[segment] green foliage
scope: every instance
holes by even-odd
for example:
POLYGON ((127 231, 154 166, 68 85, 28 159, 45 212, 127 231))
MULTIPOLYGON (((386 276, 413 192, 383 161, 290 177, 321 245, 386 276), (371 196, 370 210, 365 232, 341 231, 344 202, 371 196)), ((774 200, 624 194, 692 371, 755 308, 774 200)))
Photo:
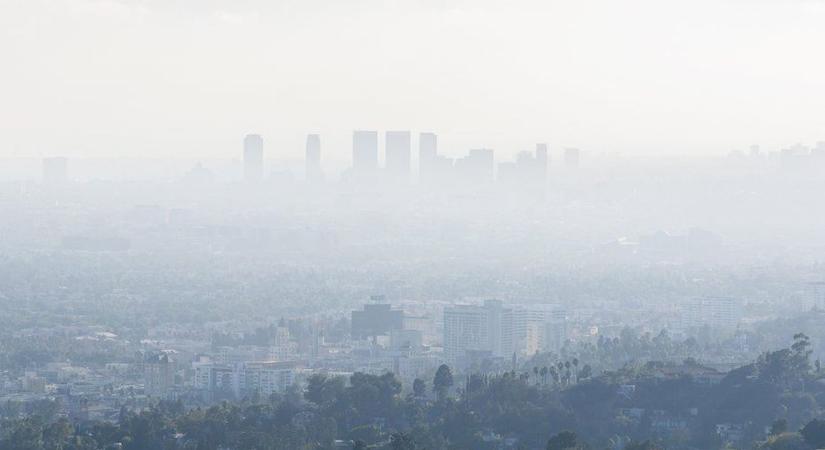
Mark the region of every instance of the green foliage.
POLYGON ((442 364, 437 370, 433 382, 433 389, 439 399, 440 400, 444 398, 447 392, 454 382, 452 372, 449 366, 442 364))
POLYGON ((788 430, 788 424, 786 419, 778 419, 772 423, 770 431, 770 435, 775 436, 784 433, 788 430))
POLYGON ((413 392, 414 396, 420 398, 426 396, 426 382, 420 378, 416 378, 413 383, 413 392))
POLYGON ((584 444, 580 442, 576 433, 569 431, 562 431, 548 440, 546 447, 547 450, 581 450, 585 449, 584 444))
MULTIPOLYGON (((51 404, 37 406, 50 417, 17 418, 20 405, 6 404, 3 411, 16 412, 0 423, 0 450, 110 450, 120 443, 125 450, 329 450, 334 439, 352 440, 353 448, 383 450, 499 449, 507 439, 515 438, 520 449, 582 450, 589 444, 602 449, 615 437, 621 444, 636 438, 625 450, 657 450, 667 448, 719 448, 725 445, 716 431, 716 424, 729 424, 740 429, 744 439, 732 444, 738 448, 797 450, 825 447, 825 420, 811 418, 822 417, 825 386, 817 381, 809 363, 810 345, 804 335, 797 335, 789 348, 766 353, 755 362, 730 372, 717 384, 697 381, 693 375, 672 375, 673 364, 653 362, 595 376, 586 376, 588 366, 575 358, 546 365, 527 366, 525 372, 471 373, 453 396, 447 395, 454 382, 450 366, 440 366, 431 387, 440 399, 434 402, 426 400, 426 382, 415 379, 411 396, 401 397, 402 386, 393 374, 374 375, 355 372, 349 379, 317 375, 308 378, 306 389, 264 399, 185 410, 181 402, 161 402, 153 408, 137 413, 123 410, 118 424, 96 423, 74 425, 49 413, 51 404), (687 429, 669 432, 654 429, 654 417, 686 423, 687 429), (632 385, 632 395, 620 394, 620 386, 632 385), (807 422, 799 434, 786 431, 807 422), (766 439, 764 433, 770 425, 772 434, 766 439), (644 412, 635 416, 629 409, 644 412)), ((692 373, 702 373, 703 366, 694 359, 678 367, 692 373)))
POLYGON ((805 425, 800 432, 806 443, 817 449, 825 448, 825 420, 819 419, 814 419, 805 425))

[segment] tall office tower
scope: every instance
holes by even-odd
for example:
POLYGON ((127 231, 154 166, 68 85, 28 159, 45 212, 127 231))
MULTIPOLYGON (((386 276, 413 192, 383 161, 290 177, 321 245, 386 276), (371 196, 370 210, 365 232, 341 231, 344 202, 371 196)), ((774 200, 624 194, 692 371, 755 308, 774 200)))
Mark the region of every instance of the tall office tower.
POLYGON ((150 396, 165 399, 169 394, 175 383, 175 375, 176 369, 174 360, 170 358, 168 354, 164 353, 152 353, 144 355, 143 365, 144 373, 144 385, 145 393, 150 396))
POLYGON ((565 165, 570 168, 578 168, 580 161, 580 150, 575 148, 567 148, 565 150, 564 157, 565 165))
POLYGON ((315 182, 320 181, 323 177, 321 166, 321 151, 320 136, 317 134, 309 134, 306 141, 305 160, 305 177, 307 181, 315 182))
POLYGON ((433 181, 437 163, 437 135, 433 133, 420 133, 419 138, 419 181, 423 183, 429 183, 433 181))
POLYGON ((411 136, 409 131, 387 131, 385 137, 386 172, 391 176, 393 180, 405 182, 409 180, 410 175, 411 157, 411 136))
POLYGON ((244 164, 244 179, 248 182, 259 182, 263 177, 263 140, 261 136, 256 134, 248 134, 244 140, 244 150, 243 154, 244 164))
POLYGON ((825 281, 810 282, 808 286, 808 291, 810 295, 810 305, 814 308, 821 309, 825 309, 825 281))
POLYGON ((545 143, 537 143, 536 145, 535 156, 536 162, 539 168, 539 170, 542 176, 546 176, 549 161, 548 156, 548 145, 545 143))
POLYGON ((375 304, 366 304, 361 311, 353 311, 351 315, 351 335, 353 339, 365 339, 381 335, 389 335, 392 330, 401 330, 403 327, 404 311, 392 308, 391 304, 385 303, 377 303, 375 304))
POLYGON ((378 151, 378 135, 376 131, 364 131, 358 130, 353 132, 353 172, 359 175, 374 173, 377 169, 378 151))
POLYGON ((706 326, 717 329, 732 329, 736 327, 740 316, 740 310, 734 299, 725 297, 706 297, 693 299, 684 306, 683 319, 687 328, 699 328, 706 326))
POLYGON ((42 162, 42 171, 44 184, 60 184, 64 183, 68 180, 67 167, 67 158, 63 157, 53 157, 49 158, 44 158, 42 162))
POLYGON ((473 183, 485 183, 494 181, 494 151, 491 149, 471 149, 467 156, 455 161, 455 171, 463 180, 473 183))
POLYGON ((503 308, 502 303, 496 300, 486 300, 483 306, 473 305, 458 305, 444 309, 443 345, 446 358, 450 361, 455 362, 461 359, 469 352, 485 352, 492 356, 509 356, 512 350, 513 324, 512 310, 503 308))

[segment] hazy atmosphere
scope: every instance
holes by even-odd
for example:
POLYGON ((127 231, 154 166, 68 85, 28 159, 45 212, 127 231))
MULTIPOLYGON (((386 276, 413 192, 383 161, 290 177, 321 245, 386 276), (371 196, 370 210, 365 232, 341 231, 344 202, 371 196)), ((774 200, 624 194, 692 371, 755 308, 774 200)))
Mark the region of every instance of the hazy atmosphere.
POLYGON ((550 1, 428 0, 180 1, 0 0, 0 427, 1 450, 825 450, 825 61, 825 1, 550 1))
POLYGON ((465 148, 487 146, 509 156, 537 141, 623 154, 718 154, 757 143, 769 149, 822 138, 825 64, 819 56, 825 37, 825 3, 817 0, 609 1, 370 0, 322 1, 4 0, 0 5, 0 50, 4 63, 0 78, 0 155, 20 157, 77 156, 226 157, 232 155, 238 135, 253 129, 267 137, 275 158, 297 158, 302 154, 303 134, 313 131, 327 136, 330 161, 345 160, 350 130, 359 128, 432 130, 440 133, 444 150, 454 157, 465 148))

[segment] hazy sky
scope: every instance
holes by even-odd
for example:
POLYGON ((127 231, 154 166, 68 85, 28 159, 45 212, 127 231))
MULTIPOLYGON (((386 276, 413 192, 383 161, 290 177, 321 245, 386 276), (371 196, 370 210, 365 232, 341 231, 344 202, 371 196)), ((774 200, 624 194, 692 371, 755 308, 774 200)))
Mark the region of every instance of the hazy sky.
POLYGON ((325 158, 349 159, 351 129, 406 129, 438 132, 444 153, 458 156, 471 147, 493 147, 501 159, 538 141, 548 141, 554 149, 572 145, 592 152, 653 153, 722 153, 760 142, 767 150, 794 143, 825 139, 825 1, 779 0, 609 0, 605 1, 375 0, 0 0, 0 156, 88 155, 237 157, 245 132, 264 134, 268 159, 300 157, 306 132, 321 132, 325 158))

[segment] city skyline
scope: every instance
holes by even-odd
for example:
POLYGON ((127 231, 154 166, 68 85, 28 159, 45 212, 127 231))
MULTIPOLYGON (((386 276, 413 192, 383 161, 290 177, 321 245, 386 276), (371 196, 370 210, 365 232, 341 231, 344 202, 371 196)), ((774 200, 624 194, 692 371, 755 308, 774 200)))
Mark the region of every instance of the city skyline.
POLYGON ((444 150, 488 147, 515 154, 536 142, 631 155, 718 154, 758 143, 766 148, 822 139, 823 127, 819 106, 825 102, 825 65, 813 57, 825 36, 821 24, 825 11, 822 2, 811 0, 787 2, 726 0, 683 3, 634 0, 620 4, 598 0, 576 4, 522 0, 505 5, 487 1, 415 1, 394 4, 362 0, 348 6, 316 1, 275 5, 255 0, 240 2, 183 2, 174 6, 155 1, 60 0, 44 6, 37 2, 8 2, 0 6, 0 25, 9 39, 0 39, 0 49, 18 61, 0 79, 0 157, 90 156, 143 157, 225 156, 238 137, 253 130, 263 135, 288 158, 300 158, 306 132, 324 134, 328 149, 345 147, 352 128, 438 130, 444 150))

